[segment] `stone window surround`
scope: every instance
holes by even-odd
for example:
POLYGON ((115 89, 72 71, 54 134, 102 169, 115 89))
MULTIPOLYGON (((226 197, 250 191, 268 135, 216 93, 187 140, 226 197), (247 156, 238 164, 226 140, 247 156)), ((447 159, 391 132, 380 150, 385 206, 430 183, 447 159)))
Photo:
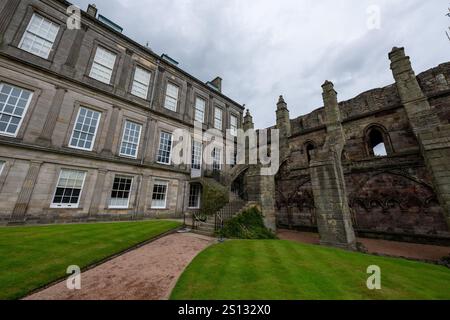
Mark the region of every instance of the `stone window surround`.
POLYGON ((162 127, 158 127, 157 132, 157 142, 155 156, 155 163, 165 166, 174 166, 172 162, 173 150, 174 145, 173 136, 173 130, 167 130, 166 128, 162 127), (161 135, 162 133, 166 133, 171 135, 171 148, 169 158, 169 163, 165 163, 161 162, 158 161, 159 149, 160 151, 161 135))
POLYGON ((97 152, 101 151, 100 146, 100 138, 107 121, 109 110, 86 103, 79 101, 75 101, 73 110, 70 119, 70 123, 67 129, 66 136, 64 140, 63 147, 68 148, 72 150, 78 150, 82 152, 97 152), (75 126, 80 107, 88 108, 101 113, 94 141, 93 140, 92 150, 89 151, 87 150, 76 148, 70 146, 70 141, 72 136, 73 130, 75 126))
POLYGON ((382 135, 387 155, 383 157, 388 157, 395 153, 389 133, 389 131, 382 125, 378 123, 372 123, 368 125, 367 125, 365 129, 364 130, 364 136, 363 136, 365 152, 366 152, 366 156, 370 158, 374 157, 371 153, 371 149, 369 146, 369 135, 372 129, 377 129, 382 135))
POLYGON ((192 124, 194 123, 195 117, 195 99, 198 97, 206 101, 203 128, 204 130, 208 129, 210 120, 210 114, 213 112, 210 110, 211 106, 211 96, 200 88, 194 84, 192 86, 192 91, 189 98, 187 101, 189 105, 185 107, 187 108, 186 112, 192 120, 192 124))
POLYGON ((151 68, 140 63, 135 60, 133 60, 132 65, 132 69, 131 74, 129 78, 129 83, 127 87, 127 93, 133 98, 143 101, 147 102, 150 101, 154 85, 155 79, 156 70, 155 68, 151 68), (144 99, 131 93, 136 69, 138 67, 150 73, 150 78, 149 87, 146 100, 144 99))
POLYGON ((91 183, 92 177, 92 173, 91 168, 79 167, 65 165, 55 164, 55 174, 53 178, 53 181, 50 188, 51 192, 48 192, 48 200, 47 198, 48 207, 44 209, 54 210, 58 210, 60 213, 76 211, 83 211, 85 206, 87 191, 91 183), (54 195, 55 194, 61 172, 64 168, 66 170, 70 170, 85 171, 86 175, 84 181, 81 191, 78 206, 74 207, 58 207, 52 206, 54 195))
POLYGON ((188 208, 186 209, 191 210, 200 209, 201 207, 202 189, 202 185, 199 183, 189 183, 188 198, 188 208), (198 205, 196 206, 190 206, 191 194, 191 187, 194 186, 195 186, 199 188, 198 200, 198 205))
POLYGON ((219 130, 223 132, 224 130, 224 120, 226 116, 226 112, 225 108, 217 104, 214 104, 213 113, 213 128, 219 130), (220 129, 215 127, 216 115, 216 109, 220 109, 222 111, 222 115, 221 120, 222 120, 222 124, 220 129))
POLYGON ((149 209, 154 210, 162 211, 165 210, 170 210, 169 196, 171 188, 172 182, 171 180, 167 178, 163 178, 155 176, 153 176, 151 182, 149 191, 150 198, 149 209), (164 183, 167 185, 165 197, 165 207, 154 207, 153 204, 153 199, 154 187, 158 182, 160 183, 164 183))
POLYGON ((192 111, 192 117, 193 121, 195 121, 196 103, 197 99, 201 99, 205 101, 204 117, 203 124, 206 124, 208 119, 208 107, 210 103, 207 95, 205 95, 196 91, 194 93, 194 99, 191 107, 192 111))
POLYGON ((166 112, 166 110, 171 112, 178 113, 180 106, 180 100, 182 87, 181 87, 173 81, 169 80, 165 82, 165 88, 163 93, 164 95, 164 99, 162 107, 163 107, 166 112), (168 109, 166 106, 167 92, 169 85, 173 85, 172 86, 177 88, 177 92, 178 94, 176 102, 175 110, 168 109))
MULTIPOLYGON (((96 38, 93 42, 90 55, 86 69, 84 75, 85 80, 89 82, 89 83, 93 83, 97 86, 101 86, 103 88, 108 88, 110 89, 105 91, 111 91, 116 85, 118 77, 118 70, 123 58, 122 52, 116 48, 115 48, 113 44, 109 44, 105 41, 97 39, 96 38), (90 73, 94 62, 95 57, 98 47, 101 47, 110 52, 116 54, 116 58, 112 72, 111 79, 109 84, 105 83, 90 77, 90 73)), ((123 69, 121 72, 125 72, 123 69)))
POLYGON ((63 35, 66 29, 67 29, 66 22, 46 13, 44 10, 39 8, 38 5, 32 4, 28 6, 26 11, 25 16, 22 20, 12 41, 10 45, 25 53, 30 55, 42 61, 47 62, 53 63, 54 58, 57 50, 61 41, 63 35), (24 50, 19 47, 19 45, 26 30, 32 18, 33 14, 37 14, 51 21, 59 26, 59 30, 54 42, 51 50, 47 59, 43 58, 32 53, 24 50))
POLYGON ((226 129, 231 129, 231 119, 233 115, 236 119, 236 129, 237 131, 240 127, 241 129, 240 118, 240 114, 239 114, 235 112, 230 110, 229 113, 228 117, 229 119, 229 128, 226 129))
POLYGON ((2 137, 6 137, 8 138, 22 140, 24 136, 26 130, 35 108, 42 93, 42 89, 35 87, 23 82, 3 77, 4 76, 0 75, 0 82, 4 82, 9 84, 23 88, 32 92, 32 97, 25 114, 24 115, 20 126, 14 138, 9 135, 0 135, 2 137))
MULTIPOLYGON (((77 124, 81 114, 81 109, 87 110, 85 111, 88 112, 90 111, 99 113, 99 117, 96 124, 94 133, 91 135, 93 135, 93 139, 91 142, 91 148, 87 148, 76 146, 75 146, 71 144, 74 137, 75 131, 76 130, 72 129, 71 138, 70 136, 69 143, 69 147, 71 148, 80 150, 85 151, 92 151, 94 147, 96 138, 97 138, 98 130, 100 123, 102 119, 102 113, 95 110, 82 105, 78 109, 77 115, 75 119, 75 125, 77 124)), ((82 125, 84 126, 85 124, 83 121, 82 125)), ((81 140, 81 137, 77 139, 81 140)), ((86 119, 87 114, 84 118, 86 119)), ((86 132, 82 132, 80 133, 84 133, 86 132)))
POLYGON ((105 183, 105 189, 107 193, 105 206, 104 206, 103 210, 125 211, 133 209, 135 207, 137 196, 138 198, 139 175, 128 173, 130 172, 111 171, 107 171, 107 179, 108 183, 105 183), (128 207, 111 207, 110 205, 111 193, 114 182, 115 176, 123 176, 132 178, 132 182, 129 196, 128 201, 128 207))
POLYGON ((161 107, 164 112, 173 113, 177 113, 180 111, 182 100, 181 98, 183 93, 184 88, 184 84, 182 80, 180 79, 175 75, 166 70, 165 75, 163 81, 163 89, 161 93, 163 96, 161 107), (178 94, 176 110, 175 111, 165 108, 165 103, 166 97, 167 87, 169 83, 173 85, 178 87, 178 94))
POLYGON ((116 149, 115 154, 119 157, 130 159, 138 159, 142 156, 143 148, 145 137, 144 137, 146 130, 146 124, 142 122, 143 121, 129 116, 127 115, 123 115, 121 121, 121 129, 118 142, 116 145, 116 149), (141 125, 141 130, 138 144, 136 157, 134 157, 123 155, 120 154, 124 133, 125 127, 125 125, 127 121, 135 123, 139 125, 141 125))
POLYGON ((308 146, 312 146, 314 148, 311 150, 315 150, 317 149, 317 145, 313 140, 309 139, 303 143, 302 150, 302 152, 306 158, 306 162, 309 163, 310 161, 310 155, 308 155, 308 146))
MULTIPOLYGON (((69 209, 71 208, 78 209, 81 199, 81 195, 83 192, 85 185, 86 179, 88 172, 84 170, 78 170, 72 169, 62 168, 59 172, 56 185, 52 194, 52 197, 50 205, 51 208, 62 209, 69 209), (78 197, 78 201, 76 204, 68 203, 62 203, 58 204, 53 202, 56 196, 56 192, 58 188, 59 183, 61 179, 61 175, 63 171, 63 170, 70 171, 74 171, 83 172, 84 174, 83 179, 81 184, 80 193, 78 197)), ((66 185, 63 189, 67 189, 66 185)))

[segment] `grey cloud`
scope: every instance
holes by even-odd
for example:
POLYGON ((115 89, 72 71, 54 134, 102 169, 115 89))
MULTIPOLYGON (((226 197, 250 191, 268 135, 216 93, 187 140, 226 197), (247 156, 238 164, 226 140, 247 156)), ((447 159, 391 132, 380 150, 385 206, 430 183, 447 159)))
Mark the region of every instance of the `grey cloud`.
MULTIPOLYGON (((278 95, 283 94, 288 102, 292 117, 296 117, 321 106, 321 84, 327 79, 334 82, 341 100, 349 99, 369 89, 383 86, 393 82, 387 55, 393 46, 404 46, 412 59, 414 68, 419 72, 448 60, 449 42, 444 32, 450 24, 450 19, 444 16, 450 3, 446 0, 423 1, 419 0, 355 0, 349 1, 315 0, 226 0, 97 0, 96 4, 101 13, 124 27, 124 33, 142 44, 149 42, 152 49, 158 53, 167 53, 180 62, 180 67, 206 82, 219 74, 224 80, 224 92, 235 100, 246 104, 251 109, 258 127, 267 127, 275 122, 275 106, 278 95), (367 15, 366 10, 369 5, 378 5, 381 10, 381 30, 371 30, 366 27, 367 15)), ((85 9, 90 0, 73 0, 74 3, 85 9)))

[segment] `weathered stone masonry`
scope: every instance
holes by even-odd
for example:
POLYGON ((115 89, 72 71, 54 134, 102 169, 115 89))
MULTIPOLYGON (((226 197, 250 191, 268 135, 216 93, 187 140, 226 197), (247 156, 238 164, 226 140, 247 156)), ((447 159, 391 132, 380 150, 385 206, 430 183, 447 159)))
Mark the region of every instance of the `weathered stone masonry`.
POLYGON ((361 235, 419 241, 445 239, 448 244, 449 230, 449 194, 450 90, 450 63, 445 63, 416 77, 404 49, 394 48, 389 56, 396 84, 362 93, 354 99, 337 103, 336 94, 331 83, 327 81, 323 87, 324 107, 296 119, 277 123, 277 128, 290 125, 292 133, 289 137, 289 157, 283 164, 276 178, 277 220, 279 226, 307 229, 319 229, 323 243, 347 247, 354 246, 354 230, 361 235), (375 156, 374 147, 383 142, 387 155, 375 156))
MULTIPOLYGON (((204 130, 214 126, 214 109, 222 109, 222 129, 224 136, 233 114, 241 126, 244 107, 221 93, 221 78, 214 79, 211 86, 195 78, 145 47, 122 35, 96 19, 96 9, 91 6, 88 13, 82 12, 81 29, 72 31, 66 26, 68 1, 60 0, 9 0, 0 2, 0 86, 6 85, 31 92, 32 96, 15 135, 9 134, 1 127, 0 136, 0 223, 39 223, 169 217, 179 217, 195 208, 189 208, 189 193, 191 182, 190 167, 157 163, 161 134, 184 128, 193 134, 196 99, 205 100, 205 113, 204 130), (42 17, 58 28, 47 58, 20 46, 33 16, 42 17), (78 205, 57 208, 52 205, 61 171, 70 169, 85 173, 78 205), (81 107, 100 113, 100 117, 91 151, 73 148, 70 143, 81 107), (116 59, 111 71, 110 81, 100 81, 90 76, 98 47, 115 55, 116 59), (127 121, 140 125, 141 129, 135 158, 121 155, 121 146, 127 121), (125 177, 133 181, 129 187, 128 204, 118 208, 110 204, 116 177, 125 177), (146 97, 132 94, 133 83, 138 66, 150 74, 146 97), (165 108, 167 88, 170 83, 178 88, 175 110, 165 108), (164 204, 153 206, 154 185, 166 186, 164 204)), ((203 163, 202 171, 205 175, 210 168, 203 163)), ((231 167, 224 165, 221 169, 225 175, 231 167)), ((11 105, 16 103, 13 97, 11 105)))

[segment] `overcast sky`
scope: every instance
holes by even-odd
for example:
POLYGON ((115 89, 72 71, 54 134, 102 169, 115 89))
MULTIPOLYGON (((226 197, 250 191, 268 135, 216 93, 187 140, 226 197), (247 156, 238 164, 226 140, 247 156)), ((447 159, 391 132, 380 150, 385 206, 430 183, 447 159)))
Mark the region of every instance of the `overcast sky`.
POLYGON ((71 0, 85 11, 89 3, 95 2, 99 12, 124 28, 124 34, 144 45, 148 42, 153 51, 159 54, 166 53, 179 62, 179 66, 201 80, 208 81, 219 75, 223 78, 223 92, 234 100, 247 106, 252 112, 257 127, 267 127, 275 124, 275 109, 279 94, 283 94, 290 110, 292 119, 322 106, 321 86, 326 79, 334 82, 340 101, 354 97, 364 91, 394 83, 389 67, 388 52, 395 46, 404 46, 411 57, 416 74, 450 59, 450 43, 444 32, 450 25, 450 18, 445 16, 450 6, 450 0, 344 0, 160 0, 71 0), (380 12, 379 30, 376 18, 378 8, 380 12))

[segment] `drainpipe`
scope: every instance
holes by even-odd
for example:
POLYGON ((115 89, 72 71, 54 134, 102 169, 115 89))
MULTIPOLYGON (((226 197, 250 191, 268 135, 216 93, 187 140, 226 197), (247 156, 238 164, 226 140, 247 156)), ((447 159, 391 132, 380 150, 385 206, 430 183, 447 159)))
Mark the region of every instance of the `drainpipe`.
MULTIPOLYGON (((147 123, 144 138, 144 143, 143 156, 141 160, 141 165, 143 165, 146 154, 148 147, 148 143, 147 138, 151 120, 150 117, 150 112, 149 110, 149 115, 147 119, 147 123)), ((159 72, 160 60, 158 59, 156 63, 156 71, 154 81, 153 83, 151 96, 150 101, 150 110, 152 106, 154 99, 156 87, 156 84, 158 80, 159 72)))

